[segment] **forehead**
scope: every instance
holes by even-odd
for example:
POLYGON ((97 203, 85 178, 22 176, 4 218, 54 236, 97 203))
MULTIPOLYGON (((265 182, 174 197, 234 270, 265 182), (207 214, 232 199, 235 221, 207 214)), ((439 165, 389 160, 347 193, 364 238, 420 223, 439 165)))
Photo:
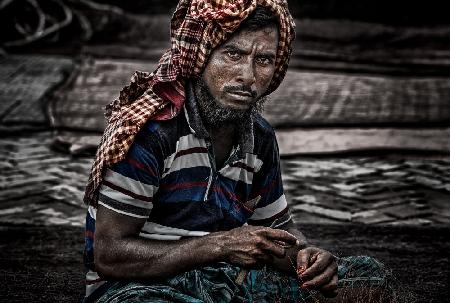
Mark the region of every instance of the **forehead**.
POLYGON ((270 25, 263 28, 254 30, 248 29, 243 29, 236 32, 226 41, 218 48, 225 48, 229 46, 236 46, 244 49, 253 47, 255 46, 259 49, 276 52, 278 44, 279 38, 278 28, 274 25, 270 25))

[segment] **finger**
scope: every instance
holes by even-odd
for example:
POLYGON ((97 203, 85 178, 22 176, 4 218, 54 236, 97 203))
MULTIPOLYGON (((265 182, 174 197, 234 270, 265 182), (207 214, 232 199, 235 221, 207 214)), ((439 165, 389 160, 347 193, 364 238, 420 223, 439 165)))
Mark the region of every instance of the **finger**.
POLYGON ((297 238, 295 236, 288 232, 284 230, 278 229, 277 229, 268 228, 264 229, 264 235, 265 237, 271 240, 275 240, 283 242, 287 244, 288 245, 297 245, 299 242, 297 238))
POLYGON ((320 274, 316 275, 312 279, 308 280, 303 279, 304 283, 303 282, 302 286, 308 288, 314 288, 319 289, 323 286, 329 283, 337 273, 337 268, 334 263, 324 269, 320 274))
POLYGON ((274 242, 268 240, 264 240, 260 242, 261 244, 261 248, 266 251, 266 252, 279 258, 284 258, 286 254, 286 249, 278 244, 274 242))
POLYGON ((308 248, 307 248, 299 251, 297 255, 297 272, 299 276, 309 267, 309 261, 311 256, 312 250, 308 248))
POLYGON ((320 290, 323 295, 327 297, 333 297, 337 296, 338 293, 337 288, 338 278, 337 274, 335 274, 329 283, 326 284, 321 287, 320 290))
POLYGON ((330 264, 330 263, 334 261, 334 259, 332 255, 327 253, 322 253, 318 252, 316 256, 314 256, 316 259, 312 261, 310 259, 310 267, 305 270, 301 276, 301 278, 305 281, 309 280, 317 276, 323 272, 330 264))
POLYGON ((280 246, 286 248, 290 248, 294 246, 292 245, 290 245, 285 242, 277 240, 272 240, 273 242, 274 243, 280 246))

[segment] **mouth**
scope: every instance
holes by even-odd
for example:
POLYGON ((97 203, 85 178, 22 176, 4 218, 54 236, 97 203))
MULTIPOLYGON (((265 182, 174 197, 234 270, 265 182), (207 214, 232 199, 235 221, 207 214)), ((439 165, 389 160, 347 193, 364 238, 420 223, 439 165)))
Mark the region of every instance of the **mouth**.
POLYGON ((232 91, 228 93, 232 94, 246 97, 253 97, 252 93, 247 91, 232 91))
POLYGON ((252 93, 251 92, 241 91, 230 91, 232 92, 228 92, 228 94, 233 100, 234 101, 246 102, 253 101, 254 97, 252 93))

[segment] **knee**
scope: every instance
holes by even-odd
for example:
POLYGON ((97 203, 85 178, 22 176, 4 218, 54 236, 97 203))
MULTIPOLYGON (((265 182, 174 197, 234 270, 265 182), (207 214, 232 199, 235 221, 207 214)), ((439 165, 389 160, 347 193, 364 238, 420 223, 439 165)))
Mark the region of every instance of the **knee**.
POLYGON ((343 278, 347 277, 362 278, 377 278, 384 279, 388 276, 388 272, 384 264, 372 257, 368 256, 350 256, 352 257, 341 258, 338 262, 338 268, 343 278))
POLYGON ((369 300, 366 302, 388 302, 392 295, 391 274, 384 264, 372 257, 368 256, 353 256, 351 257, 342 258, 338 260, 339 288, 345 292, 356 292, 366 298, 371 298, 374 300, 369 300))

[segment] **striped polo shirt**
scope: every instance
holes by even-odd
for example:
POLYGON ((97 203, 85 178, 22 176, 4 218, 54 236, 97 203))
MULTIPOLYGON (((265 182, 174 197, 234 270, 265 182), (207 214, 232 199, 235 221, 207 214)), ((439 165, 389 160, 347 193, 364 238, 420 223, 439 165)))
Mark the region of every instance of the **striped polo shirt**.
MULTIPOLYGON (((202 123, 191 87, 187 88, 187 99, 181 113, 173 119, 165 121, 148 121, 138 134, 125 159, 107 170, 99 192, 99 204, 111 210, 124 215, 147 220, 140 232, 141 237, 156 240, 176 240, 186 237, 202 236, 212 232, 228 230, 247 224, 271 226, 275 227, 291 220, 282 185, 278 148, 273 128, 258 114, 253 114, 243 128, 242 134, 222 168, 216 167, 210 137, 202 123)), ((95 272, 93 237, 95 227, 96 209, 90 206, 86 218, 86 234, 85 263, 88 269, 87 278, 87 296, 103 283, 95 272)))

